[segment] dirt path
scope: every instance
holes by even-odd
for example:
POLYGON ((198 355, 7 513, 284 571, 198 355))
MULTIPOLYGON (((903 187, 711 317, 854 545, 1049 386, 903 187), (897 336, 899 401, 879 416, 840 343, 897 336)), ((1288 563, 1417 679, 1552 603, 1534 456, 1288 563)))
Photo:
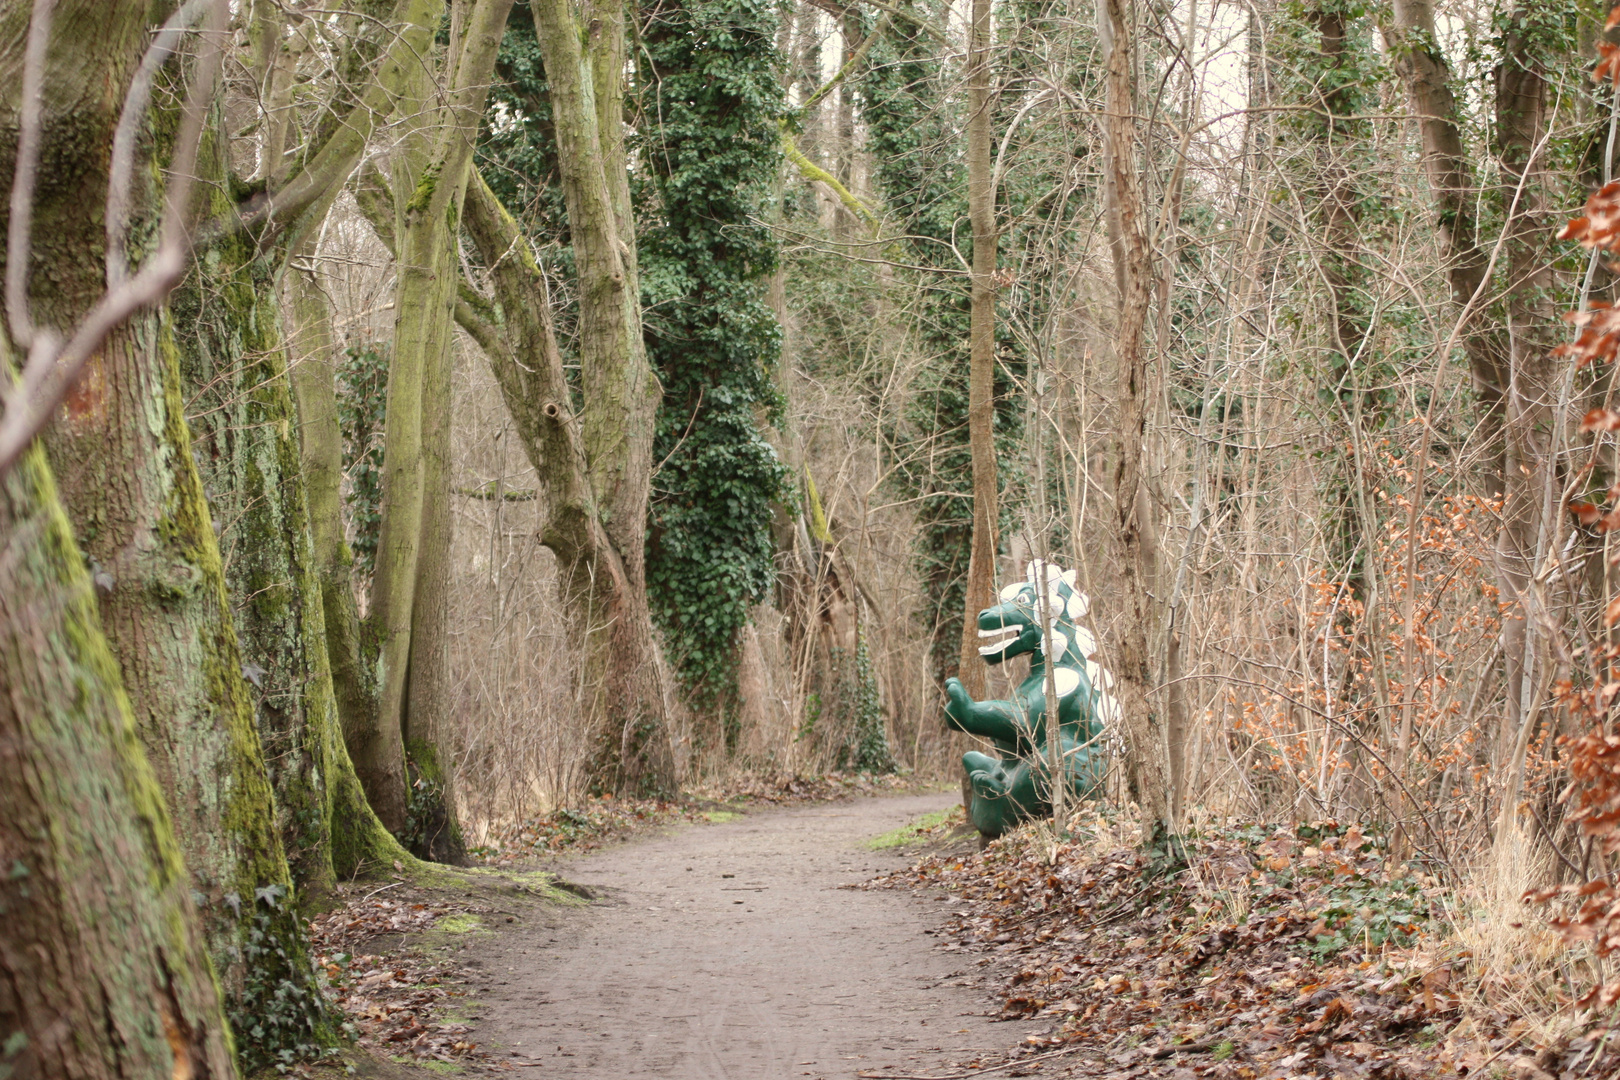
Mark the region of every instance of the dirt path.
POLYGON ((931 931, 944 904, 898 892, 839 889, 904 863, 903 853, 869 851, 864 842, 957 801, 952 793, 867 799, 788 810, 755 812, 723 824, 690 827, 556 865, 557 872, 598 892, 599 900, 581 908, 534 910, 521 919, 523 928, 469 944, 479 1016, 477 1041, 541 1064, 525 1072, 545 1078, 743 1080, 853 1077, 858 1070, 904 1065, 904 1072, 949 1071, 950 1062, 1017 1041, 1021 1032, 989 1021, 971 958, 936 947, 931 931))

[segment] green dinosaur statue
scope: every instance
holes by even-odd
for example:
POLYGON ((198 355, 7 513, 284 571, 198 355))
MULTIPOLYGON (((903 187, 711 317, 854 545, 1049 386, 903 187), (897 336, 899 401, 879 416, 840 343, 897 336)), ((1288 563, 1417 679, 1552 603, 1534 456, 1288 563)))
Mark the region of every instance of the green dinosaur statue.
POLYGON ((1000 590, 1001 603, 978 614, 978 636, 993 639, 978 652, 992 666, 1018 655, 1033 654, 1030 672, 1011 701, 973 701, 956 678, 947 680, 946 721, 951 727, 992 740, 997 757, 971 750, 962 757, 972 795, 967 811, 972 824, 987 838, 998 837, 1023 819, 1050 814, 1046 687, 1047 663, 1053 663, 1065 781, 1073 800, 1097 797, 1107 768, 1101 743, 1103 723, 1116 721, 1120 706, 1106 691, 1113 678, 1092 659, 1097 647, 1092 633, 1075 622, 1088 612, 1089 599, 1074 587, 1074 573, 1039 561, 1029 563, 1027 579, 1000 590), (1040 590, 1046 588, 1052 640, 1046 641, 1041 630, 1040 590))

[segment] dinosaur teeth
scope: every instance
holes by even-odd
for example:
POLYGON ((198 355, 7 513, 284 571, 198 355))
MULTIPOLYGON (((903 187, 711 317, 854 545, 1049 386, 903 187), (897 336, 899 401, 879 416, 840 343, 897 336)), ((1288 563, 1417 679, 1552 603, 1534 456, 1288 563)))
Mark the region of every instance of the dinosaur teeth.
POLYGON ((980 647, 978 651, 981 656, 992 656, 1002 652, 1018 638, 1021 629, 1013 625, 995 629, 977 631, 980 638, 1007 635, 1000 639, 980 647))

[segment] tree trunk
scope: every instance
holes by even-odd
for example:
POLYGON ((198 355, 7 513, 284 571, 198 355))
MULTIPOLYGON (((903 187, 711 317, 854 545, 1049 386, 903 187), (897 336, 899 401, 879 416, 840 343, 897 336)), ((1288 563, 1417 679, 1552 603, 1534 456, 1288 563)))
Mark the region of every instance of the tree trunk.
POLYGON ((219 993, 190 896, 191 887, 157 782, 143 754, 115 660, 101 633, 92 582, 63 512, 42 450, 36 446, 0 482, 0 779, 0 845, 8 867, 0 879, 0 1073, 23 1080, 169 1080, 174 1077, 227 1078, 235 1075, 219 993))
MULTIPOLYGON (((1497 571, 1504 585, 1502 599, 1518 602, 1504 612, 1502 636, 1507 675, 1506 722, 1497 737, 1496 760, 1506 782, 1498 841, 1502 841, 1517 818, 1522 767, 1520 748, 1536 713, 1535 688, 1551 655, 1530 609, 1529 581, 1548 554, 1556 485, 1553 445, 1558 387, 1551 351, 1557 323, 1553 302, 1556 279, 1551 257, 1543 140, 1547 122, 1547 78, 1539 50, 1535 15, 1515 10, 1503 40, 1503 59, 1496 71, 1496 135, 1501 170, 1500 201, 1504 215, 1508 360, 1504 407, 1503 525, 1496 541, 1497 571)), ((1404 762, 1410 741, 1410 716, 1403 718, 1398 757, 1404 762)))
POLYGON ((1476 185, 1462 142, 1457 104, 1451 87, 1449 67, 1435 37, 1433 5, 1429 0, 1394 0, 1392 23, 1383 29, 1393 66, 1405 79, 1419 127, 1424 167, 1436 208, 1436 218, 1452 303, 1466 313, 1459 337, 1468 358, 1475 388, 1480 397, 1483 440, 1495 450, 1495 490, 1501 491, 1501 457, 1502 398, 1507 385, 1506 359, 1501 342, 1489 329, 1482 301, 1467 307, 1482 285, 1490 258, 1479 246, 1475 210, 1476 185))
MULTIPOLYGON (((531 6, 550 87, 562 181, 580 285, 581 411, 578 436, 589 484, 582 519, 557 529, 569 607, 583 621, 584 695, 597 746, 591 771, 593 787, 621 792, 674 790, 675 774, 667 727, 665 680, 647 608, 644 562, 645 526, 652 467, 651 448, 660 389, 648 363, 642 333, 635 242, 623 132, 626 11, 622 0, 608 0, 576 10, 570 0, 537 0, 531 6)), ((551 459, 540 471, 573 470, 572 460, 551 459)), ((545 404, 570 413, 565 390, 545 404)))
POLYGON ((633 583, 617 545, 599 519, 587 466, 587 453, 556 342, 542 274, 517 225, 480 178, 471 185, 466 203, 466 226, 491 274, 498 304, 477 311, 469 302, 458 306, 457 317, 484 349, 530 460, 540 479, 543 510, 540 539, 559 559, 559 588, 587 654, 584 699, 598 744, 593 785, 625 792, 674 790, 675 766, 665 721, 667 676, 657 649, 643 585, 633 583))
POLYGON ((349 733, 375 715, 376 701, 361 646, 360 629, 351 575, 352 557, 344 540, 341 510, 342 443, 334 385, 335 366, 329 306, 312 272, 292 262, 284 272, 284 294, 294 332, 288 344, 293 360, 289 367, 297 404, 301 472, 306 497, 309 537, 299 589, 304 602, 320 608, 304 617, 315 638, 307 644, 317 672, 314 689, 325 683, 341 737, 328 741, 326 800, 332 865, 339 878, 388 866, 408 856, 373 812, 346 749, 349 733))
POLYGON ((293 263, 284 280, 284 295, 293 327, 291 376, 298 407, 302 473, 304 477, 315 568, 321 589, 328 658, 339 716, 346 743, 353 746, 376 721, 374 669, 364 654, 352 571, 354 558, 346 542, 342 510, 342 435, 336 394, 337 346, 332 333, 330 305, 312 266, 300 264, 313 255, 313 245, 293 263))
POLYGON ((1157 575, 1153 516, 1147 512, 1144 480, 1145 432, 1149 388, 1144 337, 1151 298, 1153 259, 1135 153, 1133 29, 1125 0, 1098 0, 1099 34, 1105 58, 1105 201, 1118 295, 1115 339, 1118 364, 1116 398, 1118 445, 1113 481, 1116 538, 1123 608, 1115 672, 1128 749, 1128 781, 1142 812, 1144 844, 1171 829, 1168 754, 1163 724, 1152 703, 1153 669, 1147 633, 1155 618, 1149 590, 1157 575))
MULTIPOLYGON (((75 524, 99 590, 102 625, 119 665, 137 728, 163 789, 206 928, 209 948, 236 1019, 261 1013, 288 988, 294 992, 297 1013, 259 1038, 242 1033, 238 1047, 248 1065, 262 1063, 291 1037, 298 1046, 335 1041, 292 903, 292 886, 255 719, 250 679, 257 677, 241 655, 212 513, 183 411, 179 357, 172 317, 162 310, 136 317, 111 335, 91 362, 49 435, 48 446, 66 510, 75 524)), ((36 320, 45 326, 72 327, 104 286, 105 220, 84 207, 105 205, 108 147, 129 77, 145 48, 145 24, 138 11, 129 24, 108 24, 105 4, 58 5, 52 58, 46 70, 44 171, 35 202, 35 271, 28 282, 36 320)), ((16 116, 21 56, 8 53, 1 62, 8 118, 16 116)), ((163 195, 154 185, 136 191, 138 210, 152 216, 163 195)), ((13 166, 6 159, 0 170, 8 188, 13 166)), ((12 8, 7 19, 27 19, 12 8)))
POLYGON ((443 862, 465 862, 465 848, 454 812, 453 774, 442 757, 443 731, 453 703, 448 654, 450 523, 450 430, 453 315, 459 281, 458 244, 463 196, 483 104, 511 0, 479 0, 444 58, 448 98, 442 108, 433 107, 438 91, 426 69, 401 103, 407 129, 393 160, 397 283, 394 350, 389 373, 382 521, 371 617, 380 645, 378 736, 375 743, 391 813, 410 808, 400 829, 418 854, 443 862), (409 776, 392 772, 400 762, 408 763, 409 776))
POLYGON ((977 613, 994 604, 996 588, 998 503, 997 462, 993 428, 994 405, 997 234, 992 170, 994 97, 991 87, 990 54, 993 28, 990 0, 973 0, 970 38, 966 143, 970 213, 973 235, 971 292, 968 425, 972 466, 973 513, 970 557, 966 588, 959 677, 970 696, 977 700, 985 697, 985 666, 978 656, 977 613))

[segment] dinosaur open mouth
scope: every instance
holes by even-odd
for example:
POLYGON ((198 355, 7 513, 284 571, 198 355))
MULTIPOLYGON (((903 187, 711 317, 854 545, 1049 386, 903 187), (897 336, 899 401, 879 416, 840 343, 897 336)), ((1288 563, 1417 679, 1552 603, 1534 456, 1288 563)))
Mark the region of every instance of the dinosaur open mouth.
POLYGON ((1016 640, 1022 631, 1022 627, 1012 625, 987 630, 983 629, 978 631, 978 637, 983 638, 990 638, 994 637, 999 639, 988 644, 981 646, 978 651, 981 656, 991 656, 1003 651, 1016 640))

